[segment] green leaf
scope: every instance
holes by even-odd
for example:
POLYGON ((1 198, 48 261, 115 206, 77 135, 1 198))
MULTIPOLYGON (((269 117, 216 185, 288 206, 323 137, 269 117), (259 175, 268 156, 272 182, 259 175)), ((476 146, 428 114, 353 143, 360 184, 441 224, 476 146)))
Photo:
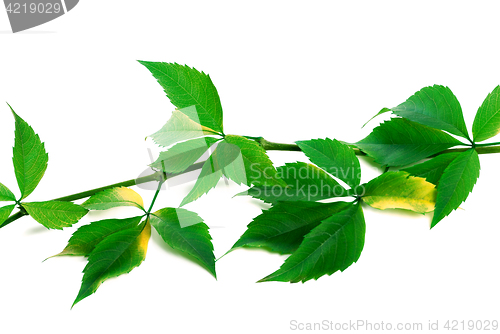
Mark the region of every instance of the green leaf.
POLYGON ((297 141, 296 143, 310 160, 310 161, 334 176, 348 184, 351 188, 355 188, 360 183, 361 171, 359 161, 352 149, 336 140, 327 139, 316 139, 305 141, 297 141))
POLYGON ((475 142, 483 141, 497 135, 500 131, 500 86, 497 86, 486 98, 478 110, 473 123, 472 131, 475 142))
POLYGON ((15 144, 13 150, 13 161, 16 177, 21 194, 21 200, 25 198, 32 193, 42 178, 46 170, 48 161, 48 155, 45 150, 45 148, 39 137, 29 125, 10 108, 15 118, 15 144))
POLYGON ((4 185, 1 182, 0 184, 0 201, 16 201, 15 195, 4 185))
POLYGON ((158 131, 150 136, 156 144, 166 147, 171 145, 177 142, 195 138, 207 135, 219 134, 213 130, 199 124, 188 117, 185 113, 195 113, 191 110, 197 108, 194 106, 189 107, 174 111, 171 117, 165 125, 158 131))
POLYGON ((2 225, 5 220, 9 217, 15 207, 15 204, 11 205, 9 205, 2 207, 0 207, 0 226, 2 225))
POLYGON ((268 203, 275 203, 279 201, 316 201, 329 198, 342 196, 346 193, 345 189, 334 179, 323 170, 311 164, 299 162, 287 163, 283 166, 277 167, 277 174, 289 187, 282 187, 277 186, 267 187, 253 187, 236 195, 249 195, 253 197, 264 201, 268 203))
POLYGON ((438 185, 440 179, 443 173, 446 168, 459 154, 459 152, 451 152, 449 153, 441 154, 435 157, 424 162, 401 170, 401 171, 405 171, 414 176, 425 178, 427 182, 434 183, 432 184, 438 185))
POLYGON ((119 276, 129 272, 140 265, 146 256, 148 244, 151 233, 151 227, 149 223, 144 223, 136 227, 120 231, 110 235, 103 239, 94 249, 90 254, 88 259, 88 263, 84 269, 84 274, 81 287, 72 307, 80 301, 92 294, 97 290, 101 283, 110 278, 119 276))
POLYGON ((463 145, 462 143, 451 136, 441 131, 401 118, 394 118, 389 121, 384 122, 372 131, 367 137, 356 143, 359 148, 371 157, 378 163, 382 165, 393 166, 398 166, 410 164, 418 161, 456 145, 463 145))
POLYGON ((180 208, 165 208, 155 212, 151 217, 151 224, 157 231, 166 243, 171 247, 186 253, 195 258, 216 278, 215 265, 215 257, 213 253, 213 247, 208 227, 196 213, 180 208))
POLYGON ((79 221, 84 216, 87 214, 88 210, 76 204, 70 202, 56 201, 47 201, 45 202, 39 202, 21 203, 23 208, 27 211, 30 216, 38 222, 49 229, 60 229, 71 226, 79 221))
POLYGON ((436 189, 434 184, 428 182, 423 178, 411 176, 406 172, 401 171, 397 172, 388 172, 383 174, 367 183, 364 187, 364 194, 362 198, 364 202, 373 207, 381 210, 398 208, 409 210, 420 213, 430 212, 434 210, 436 199, 436 189))
POLYGON ((307 202, 299 202, 282 202, 278 203, 268 210, 264 211, 249 224, 247 229, 237 242, 233 245, 232 249, 243 246, 256 247, 264 247, 274 252, 282 254, 288 254, 294 252, 302 242, 305 235, 321 223, 321 221, 349 207, 352 203, 342 202, 325 203, 307 202))
POLYGON ((448 87, 437 85, 425 87, 406 100, 405 102, 391 109, 393 113, 397 115, 418 123, 437 129, 443 130, 455 135, 469 139, 468 133, 459 101, 448 87))
POLYGON ((239 184, 243 183, 249 186, 253 185, 258 186, 281 186, 286 187, 286 183, 277 176, 277 172, 268 156, 263 148, 256 142, 247 138, 235 135, 226 135, 224 141, 219 144, 219 150, 217 158, 220 166, 223 168, 224 175, 235 182, 239 184))
POLYGON ((391 109, 387 108, 383 107, 385 108, 383 108, 375 115, 366 122, 362 127, 363 128, 372 120, 378 116, 384 113, 391 111, 391 109))
POLYGON ((223 174, 221 169, 217 163, 217 159, 214 159, 214 156, 219 148, 217 147, 214 151, 212 155, 206 160, 196 181, 195 184, 188 194, 184 198, 179 206, 183 206, 197 199, 210 190, 216 186, 223 174))
POLYGON ((167 173, 179 173, 185 170, 199 159, 208 149, 211 146, 218 141, 218 139, 209 137, 199 138, 176 144, 166 151, 160 153, 159 158, 153 163, 150 166, 167 173))
POLYGON ((133 190, 129 188, 123 187, 116 187, 99 192, 92 196, 81 205, 83 207, 90 210, 105 210, 116 207, 123 206, 134 206, 144 211, 143 205, 144 206, 142 198, 138 193, 133 190))
POLYGON ((478 154, 473 148, 459 154, 446 168, 439 182, 437 189, 436 207, 431 225, 432 229, 438 222, 448 215, 454 210, 457 209, 460 204, 465 201, 469 194, 472 190, 479 176, 480 166, 478 154))
POLYGON ((313 229, 307 234, 297 250, 289 256, 279 270, 260 280, 259 282, 272 281, 288 281, 293 283, 301 281, 304 282, 311 279, 317 279, 324 275, 330 275, 339 270, 343 271, 359 259, 364 245, 365 229, 365 225, 363 213, 360 205, 357 203, 342 211, 334 214, 330 217, 322 221, 322 223, 313 229))
POLYGON ((197 108, 183 111, 188 117, 197 123, 221 133, 223 132, 223 111, 218 93, 209 76, 192 68, 173 63, 138 61, 149 70, 158 81, 166 93, 171 103, 179 109, 194 106, 197 108))
POLYGON ((82 226, 72 235, 63 251, 51 257, 68 255, 77 256, 88 256, 93 250, 97 244, 98 244, 107 237, 115 233, 120 231, 137 227, 142 217, 138 216, 136 217, 121 219, 106 219, 98 221, 95 221, 87 225, 82 226))

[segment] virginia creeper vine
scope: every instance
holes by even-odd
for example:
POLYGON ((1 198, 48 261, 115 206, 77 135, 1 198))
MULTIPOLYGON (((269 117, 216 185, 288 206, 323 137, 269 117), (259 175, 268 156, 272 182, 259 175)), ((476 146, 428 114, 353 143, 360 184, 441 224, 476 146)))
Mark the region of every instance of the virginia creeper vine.
POLYGON ((215 261, 209 228, 197 214, 180 207, 208 193, 223 176, 249 188, 238 195, 248 195, 273 205, 249 223, 247 230, 228 252, 240 247, 263 247, 273 252, 290 255, 279 269, 258 281, 303 282, 346 269, 359 259, 364 245, 365 226, 363 203, 379 209, 403 209, 421 213, 433 212, 431 229, 464 202, 479 178, 479 154, 500 153, 500 142, 482 143, 500 133, 500 85, 493 90, 478 109, 472 128, 472 138, 468 132, 459 102, 448 87, 436 85, 425 87, 397 106, 383 109, 375 116, 389 112, 396 116, 379 125, 365 138, 353 144, 327 138, 298 141, 293 144, 274 143, 260 137, 225 134, 223 127, 223 111, 218 93, 209 76, 192 68, 172 63, 141 62, 157 80, 176 109, 167 123, 151 137, 156 144, 166 148, 150 166, 153 174, 43 202, 25 202, 41 180, 47 167, 48 156, 39 137, 29 125, 11 109, 15 120, 14 169, 21 196, 17 197, 0 182, 0 201, 12 202, 0 208, 0 229, 27 215, 49 229, 62 229, 74 225, 91 210, 104 210, 119 206, 133 206, 142 211, 140 215, 124 219, 104 219, 79 227, 58 256, 68 255, 88 257, 81 288, 72 306, 95 292, 101 283, 109 278, 129 272, 145 259, 152 226, 168 245, 196 258, 203 267, 216 277, 215 261), (200 169, 200 175, 179 208, 166 208, 151 212, 164 180, 200 169), (302 151, 311 163, 291 162, 276 168, 266 154, 269 150, 302 151), (367 156, 385 168, 379 176, 361 185, 361 168, 357 156, 367 156), (158 182, 158 187, 150 206, 145 206, 140 195, 128 187, 152 181, 158 182), (212 152, 207 160, 198 162, 207 149, 212 152), (80 206, 72 202, 86 197, 80 206), (17 205, 20 211, 11 214, 17 205))

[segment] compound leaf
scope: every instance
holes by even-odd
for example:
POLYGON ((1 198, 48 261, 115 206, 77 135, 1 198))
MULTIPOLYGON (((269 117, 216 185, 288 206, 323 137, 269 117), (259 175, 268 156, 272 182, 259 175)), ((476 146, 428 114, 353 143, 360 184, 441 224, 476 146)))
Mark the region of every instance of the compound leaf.
POLYGON ((432 222, 431 228, 435 226, 438 222, 448 215, 454 210, 457 209, 460 204, 465 201, 469 194, 472 190, 479 176, 480 166, 478 154, 473 148, 461 153, 446 167, 438 184, 437 191, 436 205, 432 222))
POLYGON ((327 139, 316 139, 305 141, 297 141, 296 143, 304 153, 310 160, 310 161, 347 184, 352 188, 356 187, 360 183, 361 171, 359 161, 355 155, 354 151, 349 147, 334 139, 325 138, 327 139))
POLYGON ((23 208, 27 211, 29 215, 39 223, 50 229, 60 229, 71 226, 79 221, 84 216, 87 214, 88 210, 79 205, 70 202, 58 201, 47 201, 45 202, 39 202, 21 203, 23 208))
POLYGON ((110 278, 119 276, 129 272, 136 267, 140 265, 146 256, 148 244, 151 233, 151 227, 148 221, 138 226, 117 232, 108 236, 95 246, 88 259, 88 263, 84 269, 84 274, 81 287, 72 307, 80 301, 93 293, 97 290, 101 283, 110 278))
POLYGON ((446 168, 459 154, 459 152, 451 152, 449 153, 441 154, 428 160, 424 162, 401 170, 401 171, 405 171, 414 176, 425 178, 427 182, 434 183, 432 184, 438 185, 440 179, 443 173, 446 168))
POLYGON ((138 193, 131 189, 126 187, 114 187, 116 188, 107 189, 97 193, 93 195, 80 206, 90 210, 106 210, 114 207, 125 206, 134 206, 144 211, 143 205, 144 206, 142 197, 138 193))
POLYGON ((256 247, 265 247, 274 252, 282 254, 288 254, 294 252, 302 242, 305 235, 321 223, 321 221, 349 207, 352 204, 345 202, 322 203, 312 202, 282 202, 278 203, 269 209, 264 211, 249 224, 245 232, 233 246, 232 249, 243 246, 256 247))
POLYGON ((45 148, 39 137, 29 125, 20 117, 19 117, 9 105, 15 118, 15 144, 13 150, 13 161, 15 173, 18 185, 21 192, 21 200, 25 198, 32 193, 42 178, 46 170, 48 161, 48 155, 45 150, 45 148))
POLYGON ((367 137, 356 143, 359 148, 373 158, 378 163, 382 165, 393 166, 398 166, 410 164, 416 162, 453 146, 462 144, 461 142, 449 135, 441 131, 401 118, 394 118, 389 121, 384 122, 372 131, 367 137))
POLYGON ((367 183, 364 187, 365 192, 362 198, 364 202, 373 207, 381 210, 388 209, 405 209, 420 213, 424 213, 433 211, 436 203, 436 189, 434 184, 428 182, 423 178, 411 176, 406 172, 401 171, 397 172, 388 172, 381 175, 367 183))
POLYGON ((291 254, 277 271, 260 280, 259 282, 272 281, 288 281, 293 283, 301 281, 304 282, 311 279, 317 279, 324 275, 330 275, 339 270, 343 271, 359 259, 364 245, 365 229, 365 225, 363 213, 360 204, 356 203, 344 210, 334 214, 324 220, 307 234, 297 250, 291 254))
POLYGON ((391 109, 393 113, 397 115, 418 123, 437 129, 443 130, 455 135, 469 139, 468 133, 459 101, 448 87, 437 85, 423 88, 398 106, 391 109))
POLYGON ((2 225, 4 221, 8 218, 14 209, 15 208, 15 204, 11 204, 13 205, 9 205, 2 207, 0 207, 0 226, 2 225))
POLYGON ((166 147, 180 141, 196 138, 201 136, 218 134, 217 132, 197 123, 188 117, 185 113, 193 114, 197 108, 194 106, 189 107, 174 111, 171 117, 163 127, 158 131, 150 136, 156 144, 166 147))
POLYGON ((486 98, 480 107, 477 112, 474 120, 472 130, 475 143, 477 142, 483 141, 492 137, 496 135, 500 132, 500 86, 497 86, 486 98))
POLYGON ((329 198, 341 196, 347 191, 334 179, 322 169, 319 168, 314 165, 302 162, 297 162, 293 163, 287 163, 283 166, 277 167, 277 174, 289 187, 280 187, 276 186, 268 187, 253 187, 237 195, 249 195, 269 203, 275 203, 279 201, 316 201, 329 198))
POLYGON ((210 137, 204 137, 190 140, 185 142, 179 143, 173 146, 166 151, 161 153, 156 161, 149 165, 152 167, 167 173, 179 173, 185 170, 199 159, 218 139, 210 137))
POLYGON ((164 208, 153 213, 150 219, 151 224, 157 231, 166 243, 171 247, 186 253, 200 261, 203 266, 216 278, 215 265, 215 257, 213 253, 213 246, 209 232, 209 228, 196 213, 180 208, 164 208))
POLYGON ((192 68, 173 63, 138 61, 149 70, 163 88, 172 104, 178 108, 183 108, 195 106, 195 109, 183 110, 184 114, 197 123, 222 134, 223 130, 223 111, 218 93, 209 76, 192 68))
POLYGON ((96 246, 98 244, 107 237, 117 232, 137 227, 142 217, 138 216, 136 217, 121 219, 107 219, 91 222, 90 224, 82 226, 75 231, 63 251, 53 256, 53 257, 66 255, 79 256, 88 256, 96 246))
POLYGON ((11 190, 1 183, 0 184, 0 201, 16 201, 15 195, 10 191, 11 190))

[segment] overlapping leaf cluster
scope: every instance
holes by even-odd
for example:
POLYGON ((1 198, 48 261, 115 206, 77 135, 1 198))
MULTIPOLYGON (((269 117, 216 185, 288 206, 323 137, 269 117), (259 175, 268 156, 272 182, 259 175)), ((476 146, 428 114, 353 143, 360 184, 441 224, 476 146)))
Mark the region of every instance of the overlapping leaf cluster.
POLYGON ((166 173, 178 173, 185 170, 204 155, 208 150, 215 146, 212 153, 204 163, 199 176, 193 188, 182 201, 181 206, 194 201, 217 185, 218 181, 224 176, 239 184, 263 186, 286 185, 283 181, 276 176, 277 172, 265 151, 258 143, 245 137, 236 135, 225 135, 223 131, 223 114, 219 95, 209 76, 190 67, 177 64, 140 61, 152 74, 163 88, 173 105, 177 107, 168 121, 160 130, 150 136, 160 147, 168 147, 151 166, 166 173))
POLYGON ((359 259, 364 244, 365 224, 361 201, 379 209, 394 208, 406 209, 424 213, 434 210, 435 194, 435 186, 422 178, 410 176, 407 172, 387 172, 365 184, 361 184, 361 170, 359 162, 353 150, 348 146, 336 140, 326 138, 296 142, 301 149, 314 165, 299 162, 278 167, 278 171, 284 173, 287 187, 282 189, 273 188, 251 187, 247 194, 273 204, 272 208, 264 211, 249 224, 247 230, 234 245, 233 249, 244 246, 249 247, 263 247, 281 254, 290 254, 280 269, 259 281, 276 281, 303 282, 344 270, 359 259), (329 203, 317 202, 320 200, 336 197, 340 200, 329 203), (342 187, 336 179, 344 182, 347 188, 342 187))
POLYGON ((396 107, 382 109, 381 113, 390 111, 403 118, 394 118, 375 128, 371 134, 355 144, 377 162, 389 166, 402 166, 417 162, 422 159, 432 157, 423 163, 401 169, 412 175, 422 177, 437 186, 436 206, 431 224, 432 228, 461 204, 472 190, 479 176, 480 164, 476 148, 478 143, 494 136, 500 132, 500 86, 496 87, 486 98, 476 114, 472 128, 473 140, 469 136, 459 102, 448 87, 436 85, 422 89, 396 107), (466 146, 461 152, 452 152, 431 156, 455 145, 466 146), (467 139, 470 143, 462 143, 445 132, 467 139))
POLYGON ((60 229, 72 226, 91 210, 104 210, 124 206, 137 207, 143 214, 125 219, 106 219, 92 222, 77 229, 64 249, 52 257, 67 255, 88 257, 88 262, 85 268, 81 287, 73 305, 95 292, 103 281, 129 272, 143 262, 146 256, 152 225, 166 243, 173 248, 181 251, 195 259, 215 277, 215 261, 209 228, 196 213, 180 208, 166 208, 153 212, 145 209, 142 197, 132 189, 124 187, 116 187, 97 192, 80 205, 68 201, 56 200, 41 202, 27 202, 23 201, 38 185, 47 167, 48 156, 40 139, 33 129, 12 110, 15 120, 15 140, 13 160, 15 173, 21 195, 19 199, 4 185, 0 183, 0 201, 15 202, 0 208, 0 227, 8 219, 16 205, 41 224, 50 229, 60 229))
MULTIPOLYGON (((140 62, 148 68, 164 89, 173 104, 178 108, 164 127, 151 136, 157 144, 167 147, 174 144, 151 165, 168 173, 183 171, 197 160, 213 145, 218 144, 211 155, 205 162, 199 177, 191 191, 182 201, 183 205, 195 200, 215 186, 223 175, 239 184, 250 186, 248 190, 238 195, 248 195, 272 204, 272 208, 255 218, 246 231, 233 247, 264 247, 283 254, 291 254, 280 269, 262 280, 304 281, 345 269, 359 258, 363 245, 365 227, 360 200, 378 209, 398 208, 423 213, 435 211, 431 226, 435 225, 466 199, 479 175, 479 165, 474 141, 470 139, 459 102, 449 88, 437 85, 424 88, 396 107, 382 109, 379 114, 391 111, 398 116, 376 127, 371 134, 354 145, 383 166, 399 168, 412 165, 430 157, 428 161, 393 172, 386 173, 365 184, 360 184, 360 165, 351 147, 339 141, 326 138, 296 142, 312 163, 294 162, 274 169, 265 152, 253 138, 223 134, 221 104, 216 90, 208 75, 179 64, 140 62), (447 148, 469 145, 464 152, 443 153, 447 148), (340 198, 335 203, 317 202, 333 198, 340 198), (469 143, 465 144, 451 135, 465 138, 469 143)), ((473 128, 475 141, 486 139, 498 132, 498 107, 495 112, 497 88, 479 110, 473 128)))
POLYGON ((363 152, 383 166, 396 168, 400 171, 387 172, 360 187, 359 164, 351 148, 335 140, 323 139, 296 142, 313 164, 292 163, 276 168, 288 186, 284 189, 253 187, 244 193, 274 205, 271 209, 264 211, 249 224, 247 230, 233 248, 242 246, 263 247, 282 254, 291 254, 281 268, 260 281, 305 281, 345 269, 359 258, 363 245, 365 227, 359 200, 379 209, 399 208, 421 213, 434 212, 431 228, 459 206, 467 198, 478 178, 480 169, 476 143, 500 133, 500 87, 496 88, 486 99, 478 111, 473 125, 473 140, 469 137, 459 102, 449 88, 437 85, 423 89, 395 108, 383 108, 379 114, 391 111, 399 117, 385 122, 374 129, 370 135, 354 144, 363 152), (317 203, 317 200, 354 195, 354 202, 317 203), (443 152, 453 146, 466 146, 461 151, 443 152), (344 189, 332 176, 345 182, 351 189, 344 189), (464 143, 449 134, 465 138, 469 143, 464 143))
MULTIPOLYGON (((248 195, 273 205, 255 218, 230 251, 240 247, 260 247, 289 256, 280 268, 259 281, 274 281, 303 282, 346 269, 359 259, 364 246, 366 228, 362 203, 378 209, 404 209, 423 214, 434 211, 431 228, 465 201, 478 179, 480 167, 477 148, 484 145, 479 143, 500 133, 500 86, 496 87, 487 97, 476 113, 470 138, 460 104, 449 88, 436 85, 422 89, 396 107, 382 109, 376 116, 390 111, 397 116, 379 125, 365 138, 352 145, 330 138, 296 141, 297 146, 311 162, 292 162, 275 168, 258 138, 225 134, 223 127, 223 110, 217 90, 208 75, 193 68, 179 64, 140 61, 157 80, 176 109, 163 127, 150 136, 154 142, 165 149, 150 166, 167 177, 190 170, 196 162, 205 157, 199 177, 179 206, 184 206, 208 192, 224 177, 250 188, 237 195, 248 195), (386 172, 366 183, 361 183, 361 168, 353 146, 386 168, 386 172), (457 146, 461 149, 446 151, 457 146)), ((156 195, 147 211, 140 195, 127 187, 116 187, 97 192, 80 205, 68 201, 24 202, 41 180, 47 167, 48 156, 38 134, 12 110, 16 125, 13 158, 15 174, 20 192, 18 199, 6 186, 0 183, 0 201, 13 202, 0 208, 0 228, 8 220, 15 206, 49 229, 60 229, 74 225, 90 210, 104 210, 121 206, 133 206, 142 213, 126 219, 106 219, 92 222, 77 229, 62 252, 54 256, 70 255, 87 257, 81 288, 73 305, 95 292, 105 280, 131 271, 145 260, 152 226, 167 244, 195 259, 215 277, 215 261, 209 228, 197 214, 182 208, 165 208, 151 212, 164 178, 160 180, 156 195)))
POLYGON ((81 205, 85 208, 91 210, 104 210, 121 206, 134 206, 145 214, 124 219, 106 219, 92 222, 79 228, 72 236, 64 250, 55 256, 70 255, 88 257, 88 263, 85 268, 81 287, 73 305, 95 292, 103 281, 129 272, 145 260, 149 241, 151 234, 151 226, 153 226, 166 243, 173 248, 181 251, 199 260, 201 264, 215 276, 215 259, 208 227, 197 214, 184 209, 174 208, 165 208, 152 213, 145 210, 142 198, 139 194, 130 188, 120 187, 104 190, 92 196, 81 205))

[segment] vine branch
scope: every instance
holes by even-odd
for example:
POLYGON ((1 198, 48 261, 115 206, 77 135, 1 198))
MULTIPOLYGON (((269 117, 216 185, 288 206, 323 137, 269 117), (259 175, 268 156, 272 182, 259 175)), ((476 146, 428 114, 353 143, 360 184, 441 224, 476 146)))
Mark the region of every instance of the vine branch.
MULTIPOLYGON (((91 196, 101 191, 117 187, 128 187, 154 181, 162 183, 169 178, 181 175, 202 168, 204 161, 192 165, 183 172, 177 173, 165 173, 161 171, 158 171, 150 175, 117 183, 94 189, 54 199, 56 201, 72 201, 77 200, 91 196)), ((269 141, 262 137, 258 137, 244 136, 247 138, 254 140, 261 145, 264 150, 269 151, 273 150, 286 151, 301 151, 300 147, 295 144, 278 143, 269 141)), ((500 153, 500 142, 493 143, 476 144, 475 150, 476 150, 478 154, 487 154, 500 153)), ((1 228, 28 214, 21 206, 19 211, 11 216, 0 225, 1 228)), ((444 150, 429 157, 434 157, 443 154, 454 152, 463 152, 469 150, 470 146, 466 148, 455 148, 444 150)), ((366 154, 358 148, 352 147, 355 154, 361 156, 366 156, 366 154)))

